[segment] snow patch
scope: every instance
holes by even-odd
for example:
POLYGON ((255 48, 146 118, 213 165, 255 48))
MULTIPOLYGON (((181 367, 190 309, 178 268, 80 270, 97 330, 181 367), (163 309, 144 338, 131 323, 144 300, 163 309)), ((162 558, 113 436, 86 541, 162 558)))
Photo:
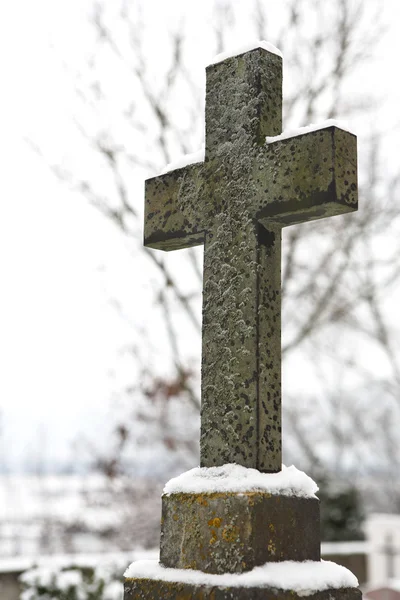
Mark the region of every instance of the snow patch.
MULTIPOLYGON (((286 131, 276 136, 266 136, 266 143, 268 144, 279 141, 302 135, 307 133, 334 126, 355 135, 355 134, 344 122, 333 119, 329 119, 317 124, 310 124, 306 126, 289 130, 286 131)), ((166 166, 158 175, 162 175, 174 170, 185 167, 192 164, 203 162, 205 157, 205 148, 203 144, 201 149, 196 152, 180 156, 180 157, 168 164, 166 166)), ((217 56, 223 56, 223 53, 217 56)), ((224 58, 219 59, 224 61, 224 58)), ((247 50, 243 50, 244 53, 247 50)))
POLYGON ((368 595, 370 592, 377 591, 382 589, 388 589, 393 591, 400 592, 400 580, 394 579, 389 579, 387 580, 382 580, 382 584, 376 584, 372 586, 366 587, 368 588, 364 590, 364 594, 368 599, 368 595))
POLYGON ((160 175, 165 174, 169 172, 186 166, 204 161, 205 149, 204 144, 199 151, 189 154, 183 155, 174 161, 166 165, 166 167, 158 174, 160 175))
POLYGON ((366 555, 370 552, 371 548, 369 543, 365 541, 350 541, 346 542, 321 542, 321 554, 326 556, 327 555, 343 555, 364 554, 366 555))
POLYGON ((305 596, 328 589, 353 588, 358 586, 357 578, 346 568, 328 561, 308 561, 300 562, 288 561, 267 563, 248 572, 239 574, 211 574, 189 569, 165 568, 156 561, 150 561, 142 560, 131 564, 123 575, 127 578, 149 579, 200 585, 240 587, 271 587, 286 590, 292 590, 301 596, 305 596))
POLYGON ((377 531, 382 527, 389 528, 391 531, 393 527, 398 528, 400 525, 400 514, 378 513, 372 513, 368 519, 368 525, 370 525, 371 529, 377 531))
POLYGON ((235 56, 243 54, 250 51, 258 48, 262 48, 267 51, 271 53, 275 54, 282 58, 283 58, 282 54, 280 50, 270 43, 263 40, 260 41, 252 42, 240 46, 235 48, 230 51, 223 52, 215 56, 209 64, 210 65, 216 64, 222 61, 235 56))
POLYGON ((280 495, 313 498, 318 490, 316 483, 308 475, 292 466, 288 467, 282 466, 282 471, 275 473, 261 473, 256 469, 248 468, 235 464, 227 464, 220 467, 198 467, 190 470, 169 481, 164 488, 164 494, 180 493, 184 492, 189 493, 235 492, 237 493, 259 491, 266 492, 276 495, 280 495))
POLYGON ((381 580, 368 585, 363 587, 363 597, 367 600, 372 600, 375 595, 374 593, 379 592, 380 595, 383 590, 388 590, 398 592, 400 592, 400 580, 396 579, 387 579, 383 577, 381 580))
POLYGON ((120 564, 109 564, 95 569, 92 576, 82 570, 72 567, 61 571, 55 568, 36 568, 23 574, 20 579, 26 589, 21 593, 21 600, 34 600, 39 597, 48 598, 78 598, 82 600, 89 597, 96 596, 100 593, 103 600, 121 600, 123 593, 123 588, 120 578, 120 564), (43 587, 47 593, 43 594, 43 587))
POLYGON ((78 567, 93 567, 111 564, 119 564, 123 565, 132 560, 155 560, 159 558, 159 549, 147 550, 138 548, 130 552, 117 552, 77 554, 57 554, 36 556, 19 556, 0 560, 0 573, 16 573, 38 568, 43 569, 59 571, 67 568, 72 565, 78 567))
POLYGON ((306 126, 285 131, 280 134, 276 136, 266 136, 266 142, 267 144, 275 142, 280 141, 293 137, 320 130, 321 129, 330 127, 334 126, 355 135, 355 134, 347 125, 340 121, 333 119, 329 119, 317 124, 310 124, 306 126))

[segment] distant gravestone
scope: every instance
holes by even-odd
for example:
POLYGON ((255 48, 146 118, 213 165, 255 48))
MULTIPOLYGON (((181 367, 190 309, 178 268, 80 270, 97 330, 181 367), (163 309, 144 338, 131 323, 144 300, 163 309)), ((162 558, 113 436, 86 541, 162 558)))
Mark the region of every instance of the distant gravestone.
MULTIPOLYGON (((166 251, 204 244, 201 441, 201 467, 210 467, 233 463, 265 473, 278 473, 281 469, 281 232, 284 226, 354 211, 357 207, 356 137, 335 126, 265 143, 266 136, 277 136, 281 133, 282 93, 282 61, 279 54, 269 48, 259 47, 207 67, 205 159, 146 181, 145 224, 145 245, 166 251)), ((316 498, 258 492, 228 493, 178 493, 163 496, 161 563, 166 567, 192 569, 214 574, 243 573, 267 562, 320 560, 319 535, 319 506, 316 498)), ((165 582, 143 576, 126 579, 125 598, 205 598, 270 598, 271 588, 226 587, 165 582)), ((319 592, 318 598, 359 598, 359 590, 350 587, 319 592)), ((296 597, 296 591, 280 591, 278 597, 296 597)))
POLYGON ((368 563, 368 581, 371 586, 378 586, 389 580, 400 580, 400 515, 396 514, 378 514, 370 514, 366 521, 366 536, 369 544, 368 563))
POLYGON ((384 545, 381 550, 386 558, 386 579, 390 580, 395 577, 395 560, 398 555, 398 551, 393 542, 393 534, 388 534, 385 539, 384 545))

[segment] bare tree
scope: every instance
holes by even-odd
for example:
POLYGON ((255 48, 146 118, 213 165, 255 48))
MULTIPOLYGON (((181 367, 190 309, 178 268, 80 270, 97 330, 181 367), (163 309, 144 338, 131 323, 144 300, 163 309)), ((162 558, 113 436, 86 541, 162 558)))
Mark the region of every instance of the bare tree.
MULTIPOLYGON (((198 364, 200 348, 201 253, 196 250, 181 251, 179 261, 170 255, 141 247, 142 196, 133 182, 153 174, 179 154, 195 150, 201 145, 203 114, 203 84, 184 14, 168 34, 168 43, 153 64, 148 59, 149 43, 145 3, 119 1, 110 8, 107 2, 96 1, 92 19, 96 40, 91 61, 74 81, 81 106, 74 122, 81 135, 83 160, 87 161, 86 176, 74 165, 68 168, 52 165, 58 175, 76 189, 125 235, 135 256, 147 264, 154 286, 153 295, 164 324, 163 337, 169 342, 170 374, 166 376, 147 366, 148 347, 137 341, 144 327, 131 317, 133 345, 128 350, 136 377, 122 390, 133 407, 133 427, 124 424, 124 440, 114 457, 113 470, 126 465, 130 440, 143 443, 141 423, 151 427, 151 445, 160 441, 178 461, 196 462, 196 432, 199 404, 199 379, 190 360, 198 364), (188 354, 181 331, 190 332, 194 351, 188 354), (181 428, 181 411, 194 427, 181 428)), ((380 156, 384 142, 382 134, 371 127, 371 134, 363 136, 360 163, 360 213, 352 215, 289 228, 284 235, 283 272, 283 355, 292 366, 297 360, 312 366, 312 382, 299 379, 295 386, 291 381, 285 398, 286 455, 305 468, 318 465, 348 472, 356 470, 372 430, 379 429, 376 450, 369 458, 369 465, 399 465, 400 457, 392 450, 397 434, 386 423, 399 423, 400 373, 397 327, 385 306, 398 287, 400 268, 399 211, 396 205, 399 189, 399 174, 390 177, 382 168, 380 156), (364 368, 366 357, 378 355, 381 369, 364 368)), ((342 0, 332 4, 313 0, 283 0, 277 17, 263 0, 257 0, 246 6, 248 35, 273 41, 285 56, 284 127, 304 125, 323 118, 351 118, 363 114, 373 119, 374 103, 363 93, 359 95, 353 83, 359 71, 371 58, 371 51, 382 32, 378 16, 378 1, 342 0)), ((238 4, 215 0, 208 36, 210 46, 217 52, 233 42, 244 25, 238 4)), ((122 299, 114 302, 123 317, 130 313, 122 299)))

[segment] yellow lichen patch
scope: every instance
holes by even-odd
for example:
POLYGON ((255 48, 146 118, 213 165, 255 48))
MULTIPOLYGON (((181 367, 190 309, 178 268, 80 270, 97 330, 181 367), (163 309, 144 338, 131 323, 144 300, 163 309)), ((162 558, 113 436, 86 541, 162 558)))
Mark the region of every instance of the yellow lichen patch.
POLYGON ((271 522, 269 525, 269 529, 271 533, 275 533, 275 527, 271 522))
POLYGON ((274 540, 269 540, 268 547, 267 545, 268 551, 271 555, 275 555, 276 551, 276 547, 274 542, 272 541, 274 540))
MULTIPOLYGON (((235 497, 237 496, 237 492, 215 492, 193 493, 178 492, 180 493, 163 494, 163 497, 169 497, 176 500, 181 503, 187 503, 191 504, 195 502, 208 506, 208 500, 235 497)), ((245 498, 250 499, 252 498, 257 499, 257 497, 267 498, 271 498, 273 494, 262 491, 252 491, 248 492, 241 492, 240 495, 245 498)))
POLYGON ((239 535, 239 529, 237 526, 233 525, 229 525, 225 526, 222 532, 222 536, 225 541, 231 543, 235 542, 238 539, 239 535))
POLYGON ((200 495, 196 497, 196 499, 197 503, 203 506, 208 506, 208 502, 207 499, 202 495, 200 495))
POLYGON ((212 530, 211 532, 212 536, 209 543, 211 544, 209 545, 214 545, 217 541, 217 534, 215 530, 212 530))
POLYGON ((193 596, 192 595, 191 593, 187 594, 186 593, 184 594, 179 593, 176 597, 176 600, 191 600, 193 596))
POLYGON ((211 518, 208 522, 208 524, 210 527, 214 527, 218 528, 221 526, 222 520, 222 519, 217 517, 212 519, 211 518))
POLYGON ((173 515, 173 520, 176 521, 177 521, 179 517, 178 516, 175 512, 173 515))

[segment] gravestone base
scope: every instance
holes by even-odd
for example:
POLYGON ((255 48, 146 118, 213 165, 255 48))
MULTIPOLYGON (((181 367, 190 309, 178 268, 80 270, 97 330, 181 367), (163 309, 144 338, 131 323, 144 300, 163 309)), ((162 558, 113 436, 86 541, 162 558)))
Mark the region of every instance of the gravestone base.
POLYGON ((350 588, 328 589, 308 595, 307 590, 301 591, 285 590, 269 587, 230 587, 210 585, 200 585, 177 582, 170 582, 148 579, 126 579, 125 583, 124 600, 252 600, 304 600, 305 595, 308 600, 361 600, 362 596, 360 590, 356 588, 350 588))
POLYGON ((124 600, 294 600, 306 597, 315 600, 362 600, 356 578, 346 569, 336 564, 320 560, 320 534, 319 501, 315 494, 316 484, 304 474, 291 467, 276 474, 251 474, 254 479, 249 479, 249 471, 237 465, 226 465, 205 474, 201 468, 192 470, 167 483, 162 500, 160 562, 144 560, 132 563, 126 572, 124 600), (262 487, 257 491, 249 491, 250 485, 262 487))
POLYGON ((319 501, 316 497, 312 498, 270 493, 259 491, 248 492, 182 493, 164 494, 162 500, 160 562, 164 567, 199 570, 205 573, 221 574, 226 573, 243 573, 268 562, 289 561, 320 561, 320 532, 319 501))

